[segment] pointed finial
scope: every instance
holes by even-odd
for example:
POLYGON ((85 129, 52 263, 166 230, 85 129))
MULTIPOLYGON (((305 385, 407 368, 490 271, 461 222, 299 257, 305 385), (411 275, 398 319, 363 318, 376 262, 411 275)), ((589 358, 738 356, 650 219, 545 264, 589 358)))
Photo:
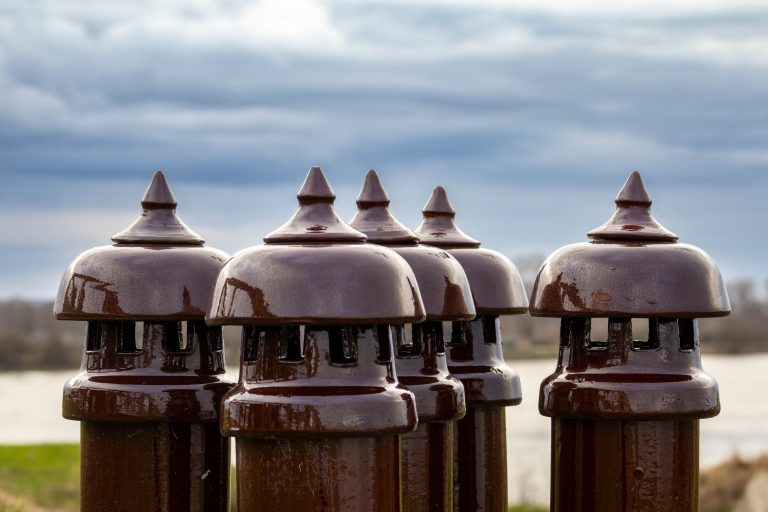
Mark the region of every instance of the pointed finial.
POLYGON ((330 203, 334 202, 336 196, 325 175, 320 167, 312 166, 309 171, 302 186, 297 195, 300 204, 308 204, 317 202, 330 203))
POLYGON ((588 233, 589 238, 596 240, 615 240, 620 239, 640 241, 668 241, 672 242, 678 239, 677 235, 663 227, 651 214, 650 209, 652 202, 638 171, 633 171, 615 199, 617 207, 612 217, 604 224, 588 233))
POLYGON ((382 186, 375 170, 370 170, 366 175, 364 183, 357 200, 358 211, 348 224, 354 228, 366 234, 369 242, 380 244, 415 244, 419 241, 415 233, 401 223, 390 213, 389 206, 390 200, 382 186))
POLYGON ((162 170, 157 170, 154 174, 150 183, 141 201, 142 207, 149 209, 166 207, 175 208, 177 205, 176 199, 167 182, 165 175, 162 170))
POLYGON ((434 189, 431 197, 423 209, 423 222, 415 231, 421 242, 428 245, 447 248, 470 247, 480 247, 480 242, 468 236, 455 225, 454 218, 456 213, 448 199, 446 191, 441 185, 434 189))
POLYGON ((429 214, 448 215, 452 217, 455 216, 455 211, 448 198, 445 189, 441 186, 437 186, 433 191, 432 195, 422 211, 425 216, 429 214))
POLYGON ((179 245, 204 245, 204 240, 181 221, 176 214, 176 199, 168 184, 164 173, 158 169, 154 174, 150 183, 141 201, 143 211, 141 216, 127 228, 112 237, 113 241, 119 244, 156 244, 179 245))
POLYGON ((297 196, 299 203, 299 208, 292 218, 282 226, 264 237, 265 243, 300 243, 309 242, 332 243, 338 242, 357 243, 366 241, 366 236, 343 222, 338 216, 333 206, 336 195, 320 167, 311 167, 297 196))
POLYGON ((617 204, 621 203, 630 204, 651 206, 652 202, 647 192, 640 174, 638 171, 633 171, 628 178, 615 200, 617 204))
POLYGON ((369 170, 366 175, 363 186, 358 196, 356 203, 359 207, 370 206, 388 206, 390 202, 390 199, 384 190, 377 174, 375 170, 369 170))

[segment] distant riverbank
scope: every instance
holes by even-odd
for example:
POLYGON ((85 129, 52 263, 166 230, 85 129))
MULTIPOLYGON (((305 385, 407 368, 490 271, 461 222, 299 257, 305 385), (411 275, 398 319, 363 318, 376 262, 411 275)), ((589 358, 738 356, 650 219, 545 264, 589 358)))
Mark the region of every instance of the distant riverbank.
MULTIPOLYGON (((66 370, 80 366, 85 328, 85 322, 58 321, 53 318, 51 302, 0 301, 0 355, 0 371, 66 370)), ((768 321, 768 303, 754 299, 743 285, 733 284, 734 313, 729 317, 700 320, 699 325, 704 354, 733 354, 762 353, 768 350, 764 328, 768 321)), ((557 356, 560 321, 555 318, 535 318, 525 315, 501 317, 501 327, 505 357, 512 360, 543 358, 553 359, 557 356)), ((224 327, 225 354, 232 372, 236 373, 240 350, 240 329, 236 327, 224 327)), ((647 338, 647 322, 637 318, 633 323, 639 339, 647 338)))

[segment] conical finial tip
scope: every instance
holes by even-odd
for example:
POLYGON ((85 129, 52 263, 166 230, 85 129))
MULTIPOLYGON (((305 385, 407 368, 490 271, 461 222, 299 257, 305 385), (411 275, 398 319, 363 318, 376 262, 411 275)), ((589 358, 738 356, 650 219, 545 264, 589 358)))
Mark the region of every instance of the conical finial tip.
POLYGON ((143 196, 141 202, 143 206, 151 205, 162 206, 175 207, 177 204, 175 196, 170 188, 163 170, 157 170, 154 174, 150 183, 143 196))
POLYGON ((615 200, 618 203, 651 204, 651 200, 648 194, 640 174, 636 169, 629 176, 627 180, 617 196, 615 200))
POLYGON ((432 196, 422 211, 425 213, 433 213, 456 214, 447 196, 445 189, 441 186, 437 186, 433 190, 432 196))
POLYGON ((390 199, 386 193, 375 170, 369 170, 366 175, 363 186, 357 199, 358 205, 367 204, 376 204, 389 205, 390 199))
POLYGON ((321 199, 327 199, 331 202, 336 198, 335 193, 321 168, 316 165, 310 168, 306 178, 297 196, 300 199, 306 198, 321 199))

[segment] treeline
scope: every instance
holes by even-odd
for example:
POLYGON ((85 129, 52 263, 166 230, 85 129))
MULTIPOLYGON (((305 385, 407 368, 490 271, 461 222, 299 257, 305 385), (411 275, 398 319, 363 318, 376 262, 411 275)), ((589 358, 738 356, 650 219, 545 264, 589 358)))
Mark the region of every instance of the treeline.
MULTIPOLYGON (((78 367, 80 363, 85 329, 83 322, 57 321, 52 316, 52 302, 0 301, 0 371, 70 369, 78 367)), ((733 310, 730 317, 700 320, 700 331, 704 353, 748 353, 768 350, 768 337, 764 327, 768 322, 768 293, 760 295, 754 281, 744 280, 729 283, 728 288, 733 310)), ((506 356, 515 358, 536 357, 552 357, 556 356, 559 333, 559 320, 520 315, 502 318, 502 328, 506 356)), ((239 328, 227 327, 224 334, 228 363, 235 373, 239 354, 239 328)), ((526 286, 530 290, 541 260, 539 256, 516 260, 526 286)))

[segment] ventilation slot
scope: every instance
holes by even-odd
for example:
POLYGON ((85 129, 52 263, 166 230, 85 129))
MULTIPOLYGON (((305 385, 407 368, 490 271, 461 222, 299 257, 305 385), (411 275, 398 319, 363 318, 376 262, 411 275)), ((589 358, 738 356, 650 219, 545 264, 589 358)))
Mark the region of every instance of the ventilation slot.
POLYGON ((481 318, 483 334, 484 343, 489 344, 495 344, 499 341, 497 336, 498 332, 497 325, 498 327, 498 317, 494 316, 483 316, 481 318))
POLYGON ((560 326, 560 347, 565 348, 570 346, 571 320, 567 318, 562 318, 560 326))
POLYGON ((683 351, 692 351, 695 349, 696 341, 696 329, 695 320, 691 319, 678 319, 680 342, 680 349, 683 351))
POLYGON ((445 349, 446 345, 445 341, 446 335, 445 333, 451 331, 446 331, 446 325, 450 326, 452 322, 437 322, 435 327, 436 331, 436 351, 439 355, 445 353, 445 349))
POLYGON ((646 320, 647 322, 642 319, 632 319, 632 335, 641 339, 632 339, 632 348, 635 350, 654 350, 660 348, 659 331, 659 320, 654 318, 646 320), (645 328, 647 325, 647 333, 645 333, 645 328))
POLYGON ((134 322, 128 321, 122 321, 119 326, 118 347, 117 352, 123 354, 133 354, 137 352, 137 348, 135 328, 134 322))
POLYGON ((219 352, 223 350, 223 331, 221 326, 214 327, 207 327, 207 337, 209 349, 212 352, 219 352))
POLYGON ((166 352, 171 353, 187 353, 192 351, 192 345, 189 341, 186 330, 186 323, 177 321, 168 321, 161 324, 163 328, 163 346, 166 352))
POLYGON ((278 360, 286 362, 299 362, 303 360, 302 339, 302 329, 297 325, 280 328, 280 333, 278 351, 278 360))
POLYGON ((406 356, 413 355, 413 345, 411 336, 407 335, 412 331, 412 324, 406 324, 404 325, 398 325, 392 326, 393 338, 393 343, 396 348, 396 352, 398 356, 406 356))
POLYGON ((387 325, 380 325, 376 327, 377 339, 376 349, 377 351, 377 360, 380 362, 387 362, 391 361, 392 347, 392 328, 387 325))
POLYGON ((330 357, 330 362, 334 364, 348 364, 357 362, 357 342, 356 329, 353 327, 332 327, 328 329, 330 345, 329 347, 330 357))
POLYGON ((242 363, 252 363, 256 362, 258 355, 259 338, 264 336, 264 331, 259 329, 255 326, 251 325, 244 325, 242 329, 242 363))
POLYGON ((462 345, 467 343, 465 335, 465 326, 470 322, 458 321, 453 321, 452 324, 450 339, 450 345, 462 345))
POLYGON ((88 321, 86 328, 86 352, 92 353, 99 352, 101 348, 101 322, 97 321, 88 321))
POLYGON ((608 340, 593 339, 596 332, 601 333, 606 333, 607 336, 609 322, 607 318, 589 318, 585 320, 585 331, 586 350, 599 351, 607 350, 608 346, 608 340))

